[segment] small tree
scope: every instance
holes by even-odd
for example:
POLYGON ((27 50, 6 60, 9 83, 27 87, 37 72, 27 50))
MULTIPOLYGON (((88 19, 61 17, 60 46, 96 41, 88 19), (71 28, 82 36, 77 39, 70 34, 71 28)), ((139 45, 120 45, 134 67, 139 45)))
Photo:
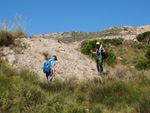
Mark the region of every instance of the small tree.
POLYGON ((149 59, 150 59, 150 47, 146 52, 145 57, 149 59))
POLYGON ((136 64, 135 67, 136 69, 138 69, 138 70, 143 70, 143 69, 146 70, 146 69, 149 70, 150 69, 150 48, 146 51, 145 57, 141 57, 141 58, 139 58, 138 62, 136 64), (146 58, 145 58, 146 57, 146 58))
POLYGON ((140 34, 136 37, 139 42, 145 42, 149 44, 150 44, 150 31, 146 31, 148 32, 145 32, 141 34, 140 34))
POLYGON ((136 62, 135 68, 139 70, 146 70, 147 68, 147 59, 143 57, 139 58, 139 59, 137 63, 136 62))
MULTIPOLYGON (((83 45, 82 43, 83 46, 81 48, 81 53, 82 53, 86 55, 90 55, 90 50, 93 49, 91 50, 96 51, 96 42, 98 42, 102 43, 103 46, 107 48, 107 53, 108 51, 107 56, 107 57, 108 58, 104 59, 104 63, 105 62, 109 65, 111 65, 115 63, 116 61, 116 57, 113 51, 108 49, 105 44, 104 44, 102 40, 98 40, 94 39, 95 40, 91 40, 83 45)), ((94 58, 96 59, 95 55, 94 58)))

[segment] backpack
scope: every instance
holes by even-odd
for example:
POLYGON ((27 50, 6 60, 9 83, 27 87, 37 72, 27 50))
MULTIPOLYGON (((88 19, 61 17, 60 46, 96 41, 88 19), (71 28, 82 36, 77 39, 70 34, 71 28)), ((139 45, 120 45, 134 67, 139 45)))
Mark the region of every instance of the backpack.
POLYGON ((45 62, 44 63, 43 72, 45 73, 49 73, 50 67, 50 61, 49 60, 45 62))
POLYGON ((107 58, 107 50, 108 49, 104 48, 105 49, 105 53, 104 58, 107 58))
POLYGON ((107 58, 107 49, 103 47, 103 48, 105 51, 106 52, 102 52, 102 55, 104 59, 107 58))

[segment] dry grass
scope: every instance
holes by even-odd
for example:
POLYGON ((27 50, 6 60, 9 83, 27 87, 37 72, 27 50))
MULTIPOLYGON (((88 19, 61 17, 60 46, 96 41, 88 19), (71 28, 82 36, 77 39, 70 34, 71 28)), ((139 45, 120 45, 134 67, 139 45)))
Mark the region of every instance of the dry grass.
POLYGON ((48 51, 43 51, 43 53, 42 53, 44 56, 45 60, 49 60, 52 56, 50 55, 48 51))
POLYGON ((0 21, 0 31, 10 31, 14 33, 13 35, 17 38, 27 37, 26 32, 28 31, 26 30, 30 28, 29 27, 31 20, 28 21, 26 17, 23 16, 23 14, 16 14, 16 16, 14 17, 10 17, 10 19, 8 20, 5 19, 0 21))
POLYGON ((111 79, 124 78, 126 75, 126 71, 124 70, 126 70, 125 66, 119 65, 115 65, 115 67, 110 69, 110 74, 109 74, 111 79))

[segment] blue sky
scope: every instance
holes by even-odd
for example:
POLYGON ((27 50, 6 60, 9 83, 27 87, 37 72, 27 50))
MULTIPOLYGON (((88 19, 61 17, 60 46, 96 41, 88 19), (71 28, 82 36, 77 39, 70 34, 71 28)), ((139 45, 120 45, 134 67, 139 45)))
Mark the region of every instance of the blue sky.
POLYGON ((136 27, 144 25, 149 25, 150 23, 150 0, 0 0, 0 20, 7 19, 11 16, 12 17, 14 17, 18 12, 18 14, 22 14, 27 17, 27 21, 32 20, 26 31, 28 35, 32 35, 50 33, 60 32, 73 31, 91 32, 95 32, 114 26, 132 26, 136 27))

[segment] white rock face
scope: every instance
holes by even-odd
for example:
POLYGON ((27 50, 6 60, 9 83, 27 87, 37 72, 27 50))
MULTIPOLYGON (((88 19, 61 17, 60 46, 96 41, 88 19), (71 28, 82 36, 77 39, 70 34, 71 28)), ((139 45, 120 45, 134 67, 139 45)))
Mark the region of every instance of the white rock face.
POLYGON ((11 50, 9 53, 11 54, 7 56, 9 60, 10 59, 11 59, 10 63, 14 65, 18 68, 26 68, 34 71, 39 74, 39 75, 42 80, 46 80, 45 74, 43 72, 43 65, 46 60, 43 54, 43 52, 47 52, 50 56, 57 55, 58 59, 58 61, 56 61, 56 78, 61 79, 66 79, 70 77, 74 77, 74 76, 81 80, 87 80, 92 78, 95 76, 97 76, 96 64, 88 58, 72 48, 70 46, 63 43, 58 43, 57 41, 49 39, 39 38, 25 38, 24 41, 30 45, 27 49, 23 50, 23 54, 14 54, 11 50))

